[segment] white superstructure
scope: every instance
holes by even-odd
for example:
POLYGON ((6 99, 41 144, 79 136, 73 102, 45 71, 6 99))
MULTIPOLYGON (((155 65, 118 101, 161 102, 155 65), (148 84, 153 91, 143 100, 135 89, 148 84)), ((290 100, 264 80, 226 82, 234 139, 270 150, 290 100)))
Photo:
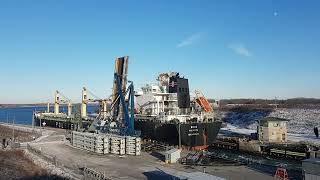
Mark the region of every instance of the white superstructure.
POLYGON ((144 116, 154 117, 158 120, 166 122, 166 121, 177 120, 183 123, 192 120, 197 121, 201 121, 203 118, 202 114, 195 112, 196 108, 196 104, 192 104, 191 108, 178 108, 178 93, 169 93, 169 87, 175 85, 174 82, 170 82, 170 77, 178 73, 161 73, 157 79, 159 84, 148 84, 144 86, 139 90, 135 93, 136 99, 136 107, 139 113, 139 115, 144 116))

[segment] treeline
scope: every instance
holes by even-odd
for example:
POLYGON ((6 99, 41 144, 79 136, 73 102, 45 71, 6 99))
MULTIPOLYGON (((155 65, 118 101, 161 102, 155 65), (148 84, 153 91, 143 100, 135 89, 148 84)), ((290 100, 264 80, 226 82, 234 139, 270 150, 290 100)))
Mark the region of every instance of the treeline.
MULTIPOLYGON (((291 99, 280 100, 272 99, 224 99, 220 100, 220 105, 219 103, 220 108, 225 109, 230 109, 230 108, 235 109, 239 108, 240 105, 242 107, 239 109, 272 109, 276 107, 279 108, 304 108, 304 107, 308 108, 312 108, 314 107, 319 108, 320 106, 320 99, 310 98, 293 98, 291 99)), ((211 99, 210 98, 209 102, 214 103, 215 101, 211 99)))
MULTIPOLYGON (((320 99, 310 98, 294 98, 292 99, 281 100, 271 99, 224 99, 220 100, 220 105, 235 104, 262 104, 260 105, 267 104, 286 104, 290 105, 305 104, 309 104, 320 105, 320 99)), ((215 100, 209 99, 209 102, 213 103, 214 101, 215 100)))

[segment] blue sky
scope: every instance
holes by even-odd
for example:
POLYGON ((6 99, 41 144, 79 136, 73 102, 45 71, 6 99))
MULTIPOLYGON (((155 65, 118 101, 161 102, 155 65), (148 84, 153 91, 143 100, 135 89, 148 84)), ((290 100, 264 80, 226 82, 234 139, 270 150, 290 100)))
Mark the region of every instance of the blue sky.
POLYGON ((115 57, 130 55, 129 78, 138 86, 153 82, 159 72, 176 71, 189 78, 191 89, 201 89, 207 97, 219 99, 226 98, 265 98, 320 97, 320 1, 281 0, 267 1, 248 0, 244 1, 185 0, 137 1, 80 1, 38 0, 22 1, 2 0, 0 4, 0 68, 1 86, 0 103, 23 103, 44 102, 53 99, 53 94, 56 89, 77 102, 81 96, 81 89, 84 85, 100 97, 107 97, 111 91, 115 57))

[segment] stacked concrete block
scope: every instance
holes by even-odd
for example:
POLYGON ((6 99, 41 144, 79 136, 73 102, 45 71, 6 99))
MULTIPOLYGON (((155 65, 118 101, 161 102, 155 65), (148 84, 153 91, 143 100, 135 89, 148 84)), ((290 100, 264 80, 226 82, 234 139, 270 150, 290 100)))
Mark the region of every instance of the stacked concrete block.
POLYGON ((141 139, 138 137, 127 136, 126 139, 126 154, 131 155, 140 155, 141 153, 141 139))
POLYGON ((111 136, 111 145, 110 143, 111 147, 111 153, 113 154, 124 155, 125 153, 125 137, 123 136, 111 136))
POLYGON ((95 139, 96 134, 88 133, 84 133, 84 149, 88 151, 95 152, 95 141, 96 137, 95 139))
POLYGON ((95 146, 94 148, 96 153, 101 154, 105 153, 104 152, 104 136, 102 135, 97 134, 96 136, 95 134, 95 143, 94 141, 95 146))
POLYGON ((140 155, 141 153, 141 139, 136 137, 128 136, 122 136, 111 134, 103 134, 85 133, 81 132, 73 131, 72 136, 72 145, 75 147, 92 152, 94 152, 100 154, 108 154, 110 153, 120 155, 128 154, 129 155, 140 155))
POLYGON ((134 140, 136 140, 135 143, 135 151, 136 149, 135 154, 136 156, 141 155, 141 138, 138 137, 134 140))
POLYGON ((84 134, 79 132, 74 131, 72 135, 72 142, 73 146, 77 147, 78 148, 84 148, 84 134))
POLYGON ((103 143, 104 147, 104 154, 109 154, 110 152, 110 136, 108 135, 107 134, 104 138, 104 145, 103 143))
POLYGON ((126 145, 125 141, 125 137, 122 137, 120 141, 120 150, 119 155, 124 155, 126 151, 125 150, 126 145))
POLYGON ((131 155, 135 155, 136 153, 136 139, 135 137, 127 136, 126 139, 126 154, 131 155))

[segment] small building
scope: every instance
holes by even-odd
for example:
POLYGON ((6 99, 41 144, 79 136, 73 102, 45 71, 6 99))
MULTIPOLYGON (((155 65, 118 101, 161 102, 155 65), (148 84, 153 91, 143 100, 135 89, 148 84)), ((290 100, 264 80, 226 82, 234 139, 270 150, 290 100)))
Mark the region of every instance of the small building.
POLYGON ((320 159, 318 158, 310 158, 312 159, 307 159, 302 161, 302 167, 304 172, 305 180, 320 180, 320 159))
POLYGON ((258 137, 259 141, 265 142, 276 143, 287 142, 288 138, 287 131, 287 122, 290 120, 280 118, 270 117, 266 117, 268 118, 264 118, 258 121, 258 137))
POLYGON ((181 150, 179 149, 173 148, 175 149, 172 149, 168 151, 167 151, 164 153, 165 157, 165 162, 168 163, 175 163, 180 159, 181 155, 181 150))

